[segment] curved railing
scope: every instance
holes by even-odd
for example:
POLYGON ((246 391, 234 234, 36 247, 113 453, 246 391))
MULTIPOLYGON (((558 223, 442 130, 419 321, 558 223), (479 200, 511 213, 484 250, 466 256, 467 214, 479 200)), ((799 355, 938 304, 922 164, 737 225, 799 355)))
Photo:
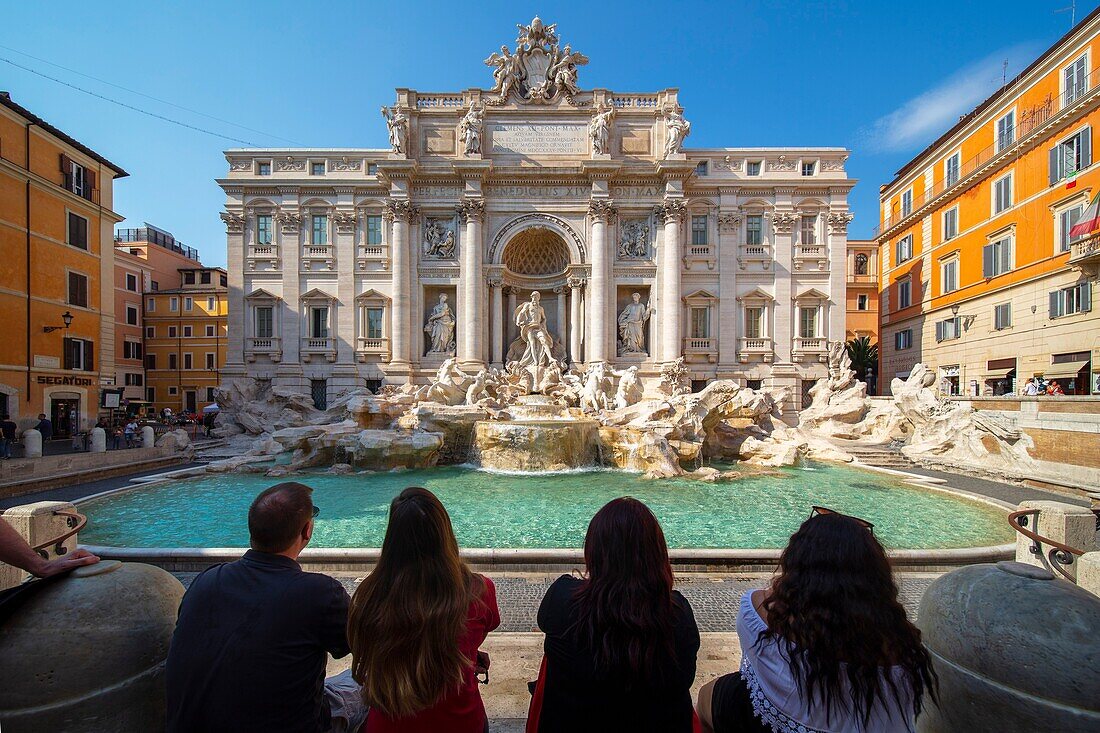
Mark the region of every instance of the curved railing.
POLYGON ((1075 557, 1085 554, 1083 550, 1078 549, 1045 537, 1027 528, 1029 524, 1037 528, 1040 509, 1025 509, 1012 512, 1008 516, 1008 520, 1013 529, 1033 541, 1028 551, 1035 556, 1043 555, 1043 545, 1051 546, 1046 555, 1051 567, 1068 580, 1075 582, 1075 578, 1063 568, 1073 565, 1075 557))
POLYGON ((37 545, 32 548, 44 558, 48 558, 47 548, 52 548, 57 555, 65 555, 67 550, 62 543, 66 540, 76 535, 87 523, 87 517, 75 511, 57 510, 52 513, 56 516, 61 516, 66 518, 67 531, 59 536, 37 545))

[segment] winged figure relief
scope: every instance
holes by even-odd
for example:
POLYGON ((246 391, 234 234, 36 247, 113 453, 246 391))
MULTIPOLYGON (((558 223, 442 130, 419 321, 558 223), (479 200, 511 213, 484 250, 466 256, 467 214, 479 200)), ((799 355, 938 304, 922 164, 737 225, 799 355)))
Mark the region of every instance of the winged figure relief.
POLYGON ((553 58, 547 76, 552 79, 555 86, 570 96, 578 94, 579 90, 577 83, 577 66, 588 64, 589 58, 579 52, 573 52, 567 43, 563 51, 558 50, 557 46, 552 47, 553 58))

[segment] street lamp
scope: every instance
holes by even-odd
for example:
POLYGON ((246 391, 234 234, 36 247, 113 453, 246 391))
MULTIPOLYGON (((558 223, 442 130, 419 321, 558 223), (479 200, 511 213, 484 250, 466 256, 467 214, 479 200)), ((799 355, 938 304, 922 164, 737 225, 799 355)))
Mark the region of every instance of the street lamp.
POLYGON ((67 329, 69 328, 73 320, 73 316, 68 310, 61 316, 65 326, 44 326, 43 331, 47 334, 56 330, 67 329))

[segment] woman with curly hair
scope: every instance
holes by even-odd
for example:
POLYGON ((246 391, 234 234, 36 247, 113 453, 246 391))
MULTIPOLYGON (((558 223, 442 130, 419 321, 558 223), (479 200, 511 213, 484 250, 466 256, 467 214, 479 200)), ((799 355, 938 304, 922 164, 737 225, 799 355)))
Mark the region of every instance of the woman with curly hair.
POLYGON ((776 576, 768 588, 744 593, 736 622, 743 655, 740 671, 710 682, 699 691, 698 711, 706 732, 723 733, 738 731, 785 733, 913 731, 927 693, 935 699, 936 677, 917 628, 906 618, 884 549, 873 534, 873 524, 816 506, 810 518, 801 525, 781 555, 776 576))

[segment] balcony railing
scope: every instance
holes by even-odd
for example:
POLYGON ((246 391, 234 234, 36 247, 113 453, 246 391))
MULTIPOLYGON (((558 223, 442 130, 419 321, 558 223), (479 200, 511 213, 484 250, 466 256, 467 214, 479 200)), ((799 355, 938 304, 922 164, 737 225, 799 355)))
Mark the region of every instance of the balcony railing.
POLYGON ((249 361, 254 361, 257 355, 267 355, 274 361, 278 362, 280 360, 282 351, 281 346, 281 339, 277 337, 250 337, 247 342, 246 355, 249 361))
POLYGON ((763 338, 741 338, 741 351, 750 352, 770 352, 772 349, 771 339, 763 338))
POLYGON ((803 338, 799 337, 795 339, 795 350, 801 352, 823 352, 827 350, 827 339, 818 337, 808 338, 803 338))
POLYGON ((1086 262, 1100 262, 1100 236, 1094 236, 1071 243, 1069 262, 1071 264, 1080 264, 1086 262))
POLYGON ((695 257, 713 257, 711 244, 691 244, 687 246, 688 256, 695 257))
POLYGON ((330 259, 333 255, 333 247, 330 245, 304 245, 303 257, 307 259, 330 259))
POLYGON ((795 258, 800 259, 819 259, 827 256, 826 246, 818 244, 808 244, 806 245, 797 245, 795 252, 795 258))
POLYGON ((69 174, 63 174, 62 188, 93 203, 100 204, 100 189, 88 186, 86 182, 82 185, 78 185, 73 176, 70 172, 69 174))
POLYGON ((269 258, 277 256, 277 248, 273 245, 252 245, 249 252, 249 256, 254 257, 269 258))
POLYGON ((747 259, 771 259, 770 248, 768 245, 758 244, 748 244, 740 246, 740 253, 742 258, 747 259))
POLYGON ((150 243, 181 254, 187 258, 199 262, 199 253, 197 249, 183 244, 175 240, 172 235, 149 226, 140 228, 133 228, 121 229, 115 232, 114 239, 116 243, 138 242, 145 243, 150 243))
POLYGON ((683 347, 685 352, 694 353, 709 353, 717 351, 715 340, 709 337, 703 338, 689 337, 684 339, 683 347))

